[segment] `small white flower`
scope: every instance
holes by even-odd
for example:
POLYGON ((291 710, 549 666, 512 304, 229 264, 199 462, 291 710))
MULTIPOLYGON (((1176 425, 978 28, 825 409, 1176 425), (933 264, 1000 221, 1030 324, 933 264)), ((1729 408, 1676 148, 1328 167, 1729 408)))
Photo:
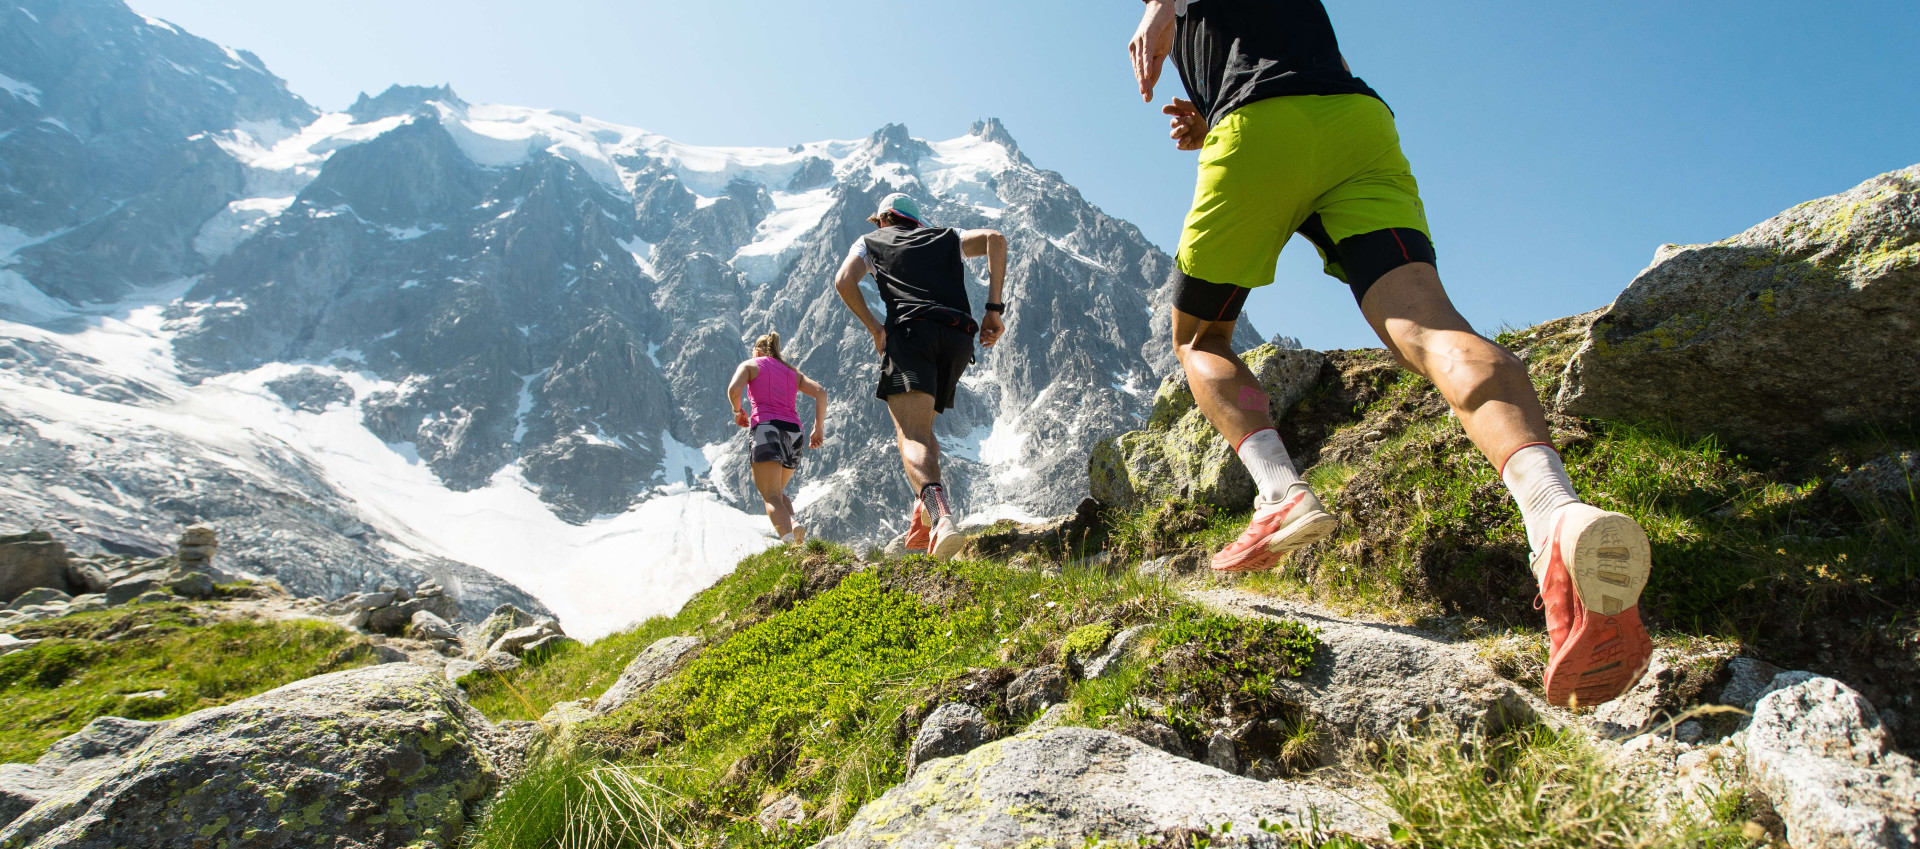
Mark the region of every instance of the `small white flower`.
POLYGON ((1050 601, 1044 606, 1048 609, 1054 608, 1058 606, 1057 602, 1050 601))

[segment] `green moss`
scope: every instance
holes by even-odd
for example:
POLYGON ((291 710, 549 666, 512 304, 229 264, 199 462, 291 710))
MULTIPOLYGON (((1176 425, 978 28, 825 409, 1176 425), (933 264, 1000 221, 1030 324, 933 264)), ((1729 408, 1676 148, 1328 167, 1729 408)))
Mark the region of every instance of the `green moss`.
POLYGON ((1063 642, 1061 652, 1068 656, 1087 656, 1095 654, 1105 647, 1117 630, 1109 623, 1103 621, 1083 626, 1069 633, 1063 642))
POLYGON ((365 638, 330 624, 311 621, 207 621, 200 608, 177 604, 123 608, 59 618, 15 629, 16 635, 45 637, 41 644, 0 658, 0 702, 8 707, 0 716, 0 761, 32 761, 54 742, 81 729, 95 717, 112 715, 145 720, 165 719, 244 698, 313 675, 372 664, 374 655, 365 638), (157 696, 131 698, 136 694, 160 692, 157 696))

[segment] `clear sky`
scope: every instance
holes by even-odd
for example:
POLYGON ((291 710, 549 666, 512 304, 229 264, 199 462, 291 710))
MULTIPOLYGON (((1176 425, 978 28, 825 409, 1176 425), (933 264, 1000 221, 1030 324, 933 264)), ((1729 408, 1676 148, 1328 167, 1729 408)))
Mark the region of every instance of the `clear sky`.
MULTIPOLYGON (((1648 263, 1657 245, 1723 239, 1795 204, 1920 161, 1920 2, 1913 0, 1610 2, 1327 0, 1349 64, 1393 105, 1435 232, 1441 272, 1461 309, 1485 332, 1604 306, 1648 263)), ((1157 107, 1140 103, 1124 51, 1141 9, 1133 0, 997 0, 951 4, 698 0, 131 0, 134 7, 224 44, 252 50, 315 106, 337 110, 392 83, 449 84, 466 100, 568 109, 701 145, 785 145, 807 140, 862 137, 893 121, 926 139, 958 137, 978 117, 999 116, 1036 165, 1061 172, 1095 203, 1170 249, 1191 196, 1194 155, 1173 150, 1157 107)), ((1376 344, 1343 286, 1320 275, 1311 248, 1297 238, 1283 255, 1278 284, 1253 295, 1247 312, 1263 332, 1290 334, 1319 349, 1376 344)), ((1156 99, 1181 93, 1170 71, 1156 99)))

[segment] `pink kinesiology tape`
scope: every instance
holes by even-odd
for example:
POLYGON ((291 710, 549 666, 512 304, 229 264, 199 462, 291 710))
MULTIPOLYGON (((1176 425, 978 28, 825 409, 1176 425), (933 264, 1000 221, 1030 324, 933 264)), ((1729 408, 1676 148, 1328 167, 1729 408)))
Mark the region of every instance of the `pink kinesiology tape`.
POLYGON ((1269 406, 1269 399, 1268 395, 1252 387, 1242 387, 1239 392, 1238 407, 1244 410, 1263 412, 1267 411, 1269 406))

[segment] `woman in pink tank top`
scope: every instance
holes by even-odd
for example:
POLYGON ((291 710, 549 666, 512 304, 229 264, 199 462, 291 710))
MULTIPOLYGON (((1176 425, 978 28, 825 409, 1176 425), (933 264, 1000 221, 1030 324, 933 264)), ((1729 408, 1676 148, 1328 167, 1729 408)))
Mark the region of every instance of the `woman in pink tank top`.
POLYGON ((786 363, 781 357, 779 334, 770 332, 754 341, 752 358, 739 364, 727 390, 736 424, 748 429, 752 474, 770 520, 782 542, 804 543, 806 528, 794 523, 794 508, 785 491, 799 463, 803 443, 817 450, 824 442, 827 395, 822 387, 786 363), (799 392, 814 397, 814 426, 810 441, 799 422, 796 403, 799 392), (742 390, 751 407, 751 415, 742 409, 742 390))

